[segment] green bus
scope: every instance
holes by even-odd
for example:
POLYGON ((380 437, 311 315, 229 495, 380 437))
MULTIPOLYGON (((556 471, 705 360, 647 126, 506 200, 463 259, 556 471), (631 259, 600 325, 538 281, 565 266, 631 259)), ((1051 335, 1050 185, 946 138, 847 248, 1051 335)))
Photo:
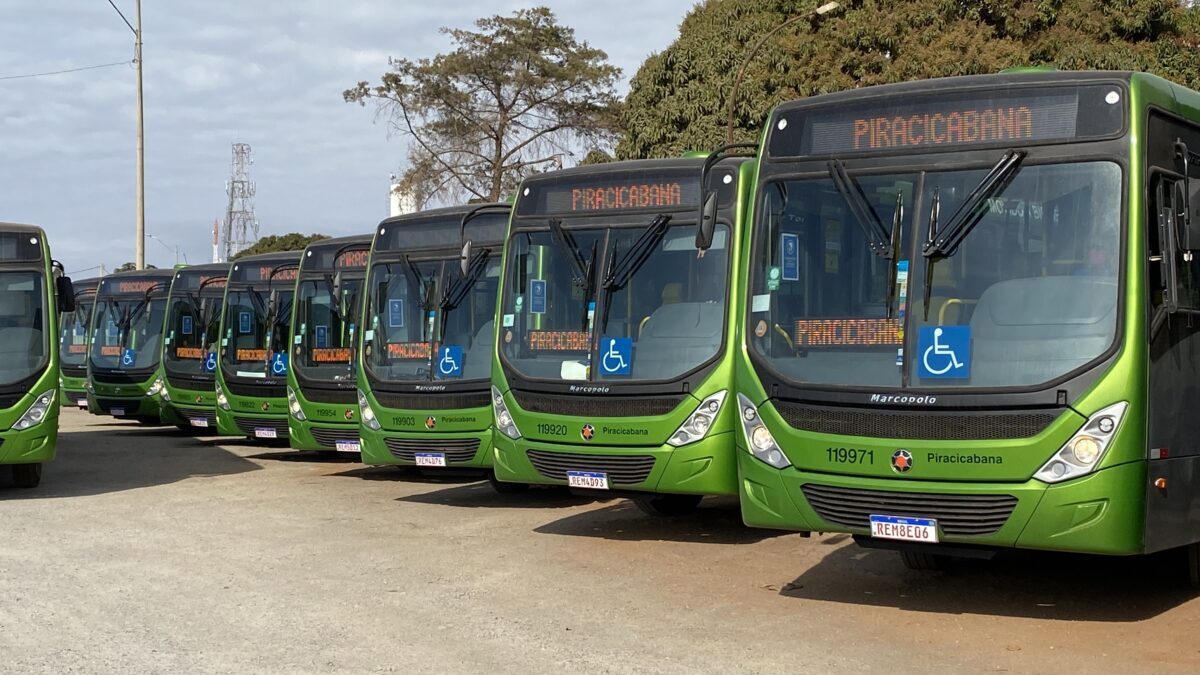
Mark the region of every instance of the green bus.
POLYGON ((61 314, 60 319, 60 341, 59 346, 61 405, 87 410, 87 349, 90 330, 94 297, 100 278, 89 278, 73 283, 74 291, 74 310, 69 314, 61 314))
POLYGON ((172 281, 167 302, 162 358, 164 378, 160 392, 162 421, 188 431, 217 433, 215 380, 217 365, 217 348, 219 325, 229 263, 211 263, 188 266, 177 270, 172 281))
POLYGON ((495 474, 502 481, 613 491, 633 498, 641 509, 656 516, 687 513, 706 495, 736 495, 735 422, 727 404, 732 387, 737 307, 730 280, 739 278, 739 232, 752 180, 753 162, 715 157, 621 162, 539 174, 524 181, 518 193, 507 238, 494 363, 492 401, 496 418, 495 474), (703 209, 705 226, 700 226, 702 183, 711 186, 713 198, 703 209))
POLYGON ((229 268, 219 331, 220 337, 216 374, 216 406, 218 430, 221 435, 238 436, 267 441, 286 440, 288 432, 287 400, 286 396, 291 309, 301 252, 293 251, 248 256, 234 261, 229 268))
POLYGON ((372 245, 363 314, 358 378, 362 461, 367 464, 414 466, 430 470, 463 469, 491 471, 492 417, 488 394, 500 258, 509 207, 506 203, 436 209, 387 219, 377 227, 372 245), (473 241, 464 274, 460 260, 465 239, 473 241))
POLYGON ((292 351, 288 370, 289 444, 294 449, 359 453, 359 427, 356 392, 358 326, 361 320, 360 302, 372 237, 363 235, 320 240, 309 245, 301 258, 291 321, 292 351))
POLYGON ((60 409, 56 402, 59 373, 58 313, 74 311, 74 292, 70 279, 62 275, 62 266, 52 260, 45 232, 36 226, 0 223, 0 429, 0 464, 11 465, 14 485, 23 488, 36 487, 41 481, 43 463, 55 459, 60 409))
POLYGON ((95 294, 87 373, 89 409, 95 414, 135 420, 148 425, 160 422, 158 393, 161 389, 160 363, 163 321, 173 270, 135 270, 111 274, 102 278, 95 294))
POLYGON ((1200 581, 1200 511, 1192 506, 1200 489, 1200 448, 1192 445, 1192 396, 1200 379, 1200 258, 1200 200, 1196 196, 1200 145, 1200 95, 1155 76, 1125 72, 1026 71, 862 88, 788 103, 773 111, 761 144, 742 321, 745 348, 738 352, 739 471, 743 518, 751 526, 853 534, 861 545, 899 549, 910 568, 936 567, 951 555, 984 556, 1006 547, 1120 555, 1184 548, 1190 557, 1192 581, 1200 581))

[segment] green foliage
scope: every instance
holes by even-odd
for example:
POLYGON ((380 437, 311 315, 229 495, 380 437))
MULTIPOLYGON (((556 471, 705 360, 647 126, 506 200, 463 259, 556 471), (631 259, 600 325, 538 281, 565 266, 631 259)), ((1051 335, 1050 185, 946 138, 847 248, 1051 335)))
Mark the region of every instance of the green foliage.
POLYGON ((301 251, 312 242, 329 238, 328 235, 318 234, 306 235, 294 232, 281 235, 271 235, 260 238, 250 247, 232 256, 231 260, 235 260, 246 256, 274 252, 301 251))
MULTIPOLYGON (((764 45, 748 66, 736 99, 734 141, 755 141, 771 108, 783 101, 864 86, 945 76, 991 73, 1013 66, 1052 65, 1062 69, 1114 69, 1147 71, 1196 88, 1200 83, 1200 8, 1186 8, 1177 0, 890 0, 844 0, 842 9, 822 17, 809 16, 785 27, 764 45)), ((808 13, 825 0, 705 0, 686 15, 675 43, 646 61, 635 76, 620 119, 624 135, 616 150, 619 158, 676 156, 689 150, 707 150, 724 142, 730 87, 746 55, 766 33, 789 18, 808 13)))
POLYGON ((400 182, 401 189, 416 197, 419 208, 432 199, 493 201, 514 190, 525 176, 556 164, 578 144, 595 147, 611 143, 620 105, 614 88, 621 71, 607 63, 607 54, 577 40, 573 29, 560 25, 548 7, 537 7, 475 21, 477 31, 442 28, 454 44, 453 50, 424 60, 390 59, 391 68, 376 87, 363 82, 342 93, 346 101, 363 104, 372 99, 395 130, 411 138, 408 167, 400 182))
MULTIPOLYGON (((136 263, 131 261, 120 264, 114 271, 117 272, 124 272, 133 271, 137 269, 136 263)), ((151 264, 146 264, 144 269, 158 269, 157 267, 151 264)))

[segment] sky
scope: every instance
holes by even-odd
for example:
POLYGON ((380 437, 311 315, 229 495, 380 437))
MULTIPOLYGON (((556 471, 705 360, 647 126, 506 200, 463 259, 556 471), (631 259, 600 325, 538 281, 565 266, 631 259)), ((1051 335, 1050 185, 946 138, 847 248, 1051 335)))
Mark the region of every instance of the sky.
MULTIPOLYGON (((257 187, 255 209, 261 236, 296 231, 340 235, 366 233, 387 214, 389 174, 402 170, 406 145, 368 108, 343 102, 342 91, 361 80, 374 82, 386 71, 388 57, 430 57, 450 47, 439 27, 471 27, 474 19, 530 6, 523 3, 465 0, 448 3, 408 0, 294 0, 290 2, 220 0, 143 0, 146 196, 146 233, 146 262, 162 267, 174 264, 177 246, 182 260, 197 264, 212 259, 212 222, 225 214, 232 142, 251 144, 254 161, 250 174, 257 187)), ((102 262, 110 270, 135 256, 135 69, 125 65, 43 77, 8 79, 15 76, 133 60, 133 34, 106 0, 2 0, 0 12, 0 221, 30 223, 46 228, 53 253, 77 279, 94 275, 102 262)), ((692 3, 675 0, 546 1, 562 23, 576 29, 577 37, 607 52, 613 64, 625 70, 620 92, 648 54, 664 49, 677 35, 677 26, 692 3)), ((135 0, 112 0, 133 23, 135 0)))

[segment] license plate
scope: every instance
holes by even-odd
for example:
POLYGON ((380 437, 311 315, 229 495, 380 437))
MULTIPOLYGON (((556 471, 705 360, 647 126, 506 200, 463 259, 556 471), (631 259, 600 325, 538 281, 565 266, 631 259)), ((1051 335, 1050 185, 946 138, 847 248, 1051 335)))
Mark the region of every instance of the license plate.
POLYGON ((939 543, 937 521, 933 519, 879 515, 870 515, 871 536, 879 538, 924 543, 939 543))
POLYGON ((446 467, 446 459, 444 453, 415 453, 415 462, 417 466, 442 467, 446 467))
POLYGON ((358 441, 348 440, 337 440, 335 443, 335 447, 337 451, 341 452, 356 453, 360 452, 360 447, 358 441))
POLYGON ((567 480, 570 487, 607 490, 609 486, 607 475, 608 474, 601 472, 567 471, 567 480))
POLYGON ((277 439, 277 431, 273 428, 255 428, 254 433, 256 438, 273 439, 277 439))
POLYGON ((209 425, 207 418, 196 418, 194 417, 189 419, 189 422, 192 427, 198 427, 207 428, 209 425))
POLYGON ((109 410, 113 416, 125 416, 125 408, 114 407, 109 410))
POLYGON ((78 408, 82 409, 86 409, 88 408, 88 404, 86 400, 81 399, 76 402, 78 408))

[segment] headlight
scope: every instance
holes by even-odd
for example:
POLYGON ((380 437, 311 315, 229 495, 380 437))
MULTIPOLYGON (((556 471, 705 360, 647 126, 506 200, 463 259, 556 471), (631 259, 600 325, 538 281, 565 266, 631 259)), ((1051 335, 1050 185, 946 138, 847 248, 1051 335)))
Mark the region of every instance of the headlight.
MULTIPOLYGON (((293 389, 289 386, 287 389, 287 394, 289 410, 293 417, 301 422, 307 419, 300 405, 297 397, 293 389)), ((362 400, 360 397, 360 407, 362 404, 362 400)))
POLYGON ((161 399, 165 402, 171 402, 171 398, 169 393, 168 388, 165 383, 160 392, 161 399))
POLYGON ((41 393, 12 427, 17 430, 24 430, 32 427, 42 422, 45 418, 49 410, 55 399, 56 393, 55 388, 41 393))
POLYGON ((151 397, 159 395, 165 385, 163 380, 161 377, 157 377, 147 391, 145 396, 151 397))
POLYGON ((93 383, 90 378, 85 381, 85 389, 90 393, 94 393, 95 389, 93 383))
POLYGON ((219 408, 227 411, 231 409, 229 402, 220 384, 218 382, 215 387, 216 395, 216 402, 219 408))
POLYGON ((1087 421, 1035 474, 1035 478, 1047 483, 1056 483, 1079 477, 1091 473, 1103 457, 1118 429, 1127 407, 1127 402, 1119 402, 1103 409, 1091 416, 1087 421))
POLYGON ((502 433, 510 439, 520 439, 521 435, 510 413, 507 409, 503 396, 495 386, 491 386, 492 402, 496 427, 502 433))
POLYGON ((360 411, 360 418, 362 423, 370 429, 375 430, 381 429, 381 425, 377 419, 373 410, 370 405, 366 395, 361 389, 357 389, 357 394, 360 411))
POLYGON ((701 440, 707 433, 716 419, 722 405, 727 392, 722 390, 704 399, 696 409, 680 426, 667 442, 670 446, 679 447, 701 440))
POLYGON ((739 414, 748 450, 754 457, 776 468, 782 469, 792 465, 780 448, 767 428, 762 422, 756 408, 748 398, 739 393, 737 397, 739 405, 739 414))

